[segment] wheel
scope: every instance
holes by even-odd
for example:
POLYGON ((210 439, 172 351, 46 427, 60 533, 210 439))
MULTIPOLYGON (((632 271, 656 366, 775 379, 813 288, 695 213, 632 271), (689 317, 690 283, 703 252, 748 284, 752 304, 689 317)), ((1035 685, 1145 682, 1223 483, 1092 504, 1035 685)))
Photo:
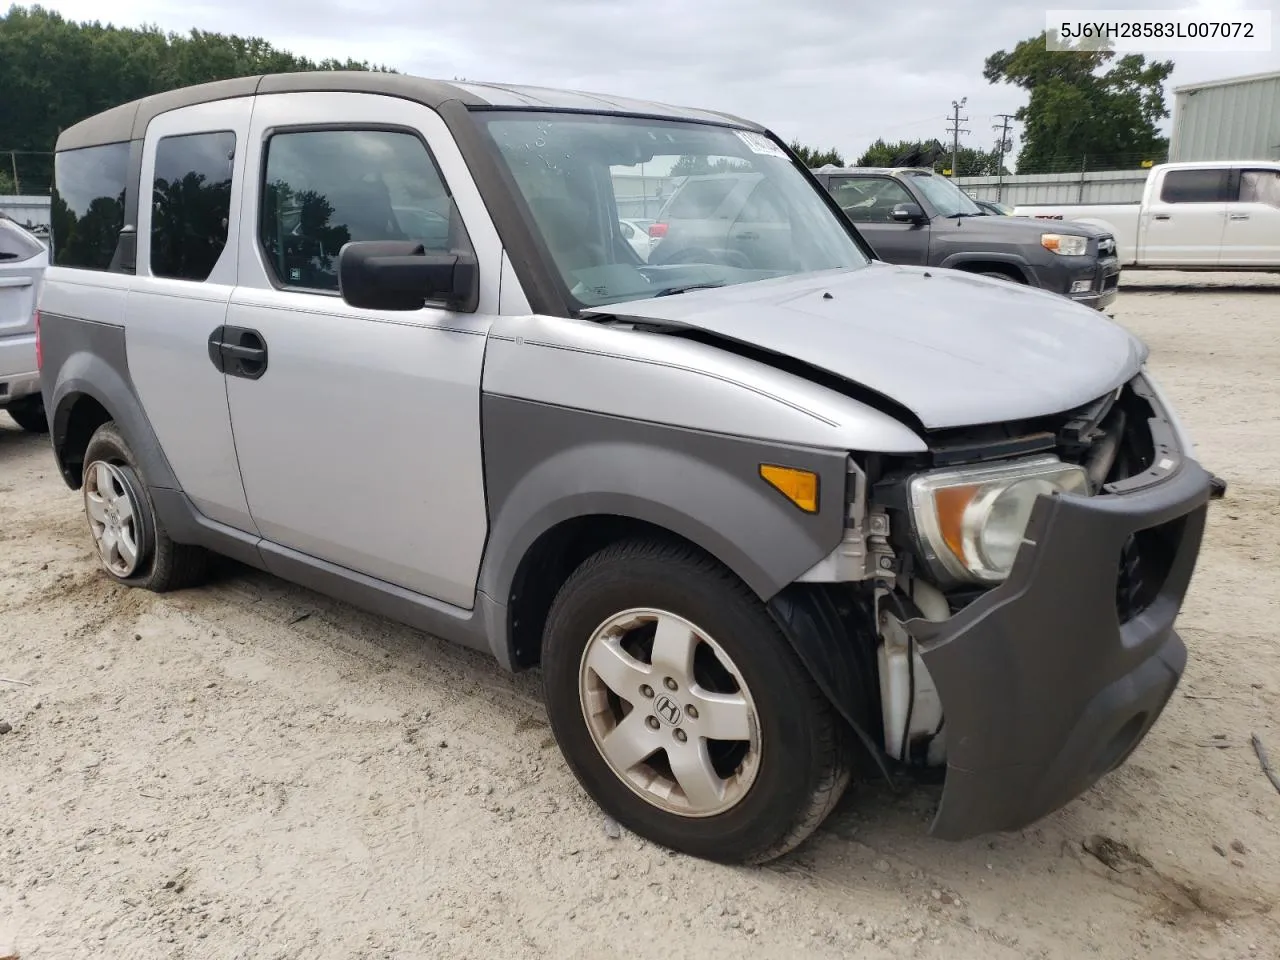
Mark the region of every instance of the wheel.
POLYGON ((155 513, 154 506, 134 454, 112 421, 99 427, 90 440, 85 453, 82 485, 86 516, 98 556, 107 574, 121 583, 161 592, 195 585, 203 578, 207 568, 207 553, 199 547, 173 543, 155 513))
POLYGON ((48 433, 48 424, 41 394, 38 393, 22 397, 9 403, 4 409, 23 431, 35 433, 48 433))
POLYGON ((689 548, 657 541, 618 543, 589 558, 568 578, 552 605, 544 636, 543 665, 546 703, 553 732, 570 768, 591 797, 620 823, 649 840, 690 855, 723 862, 760 863, 783 855, 813 832, 838 801, 850 780, 850 743, 846 727, 804 669, 759 600, 731 572, 689 548))

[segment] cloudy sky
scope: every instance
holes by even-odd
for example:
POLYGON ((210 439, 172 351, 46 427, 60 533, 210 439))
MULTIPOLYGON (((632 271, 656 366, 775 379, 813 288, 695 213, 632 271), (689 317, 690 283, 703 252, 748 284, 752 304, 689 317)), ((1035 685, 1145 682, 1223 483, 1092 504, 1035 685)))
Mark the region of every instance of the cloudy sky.
MULTIPOLYGON (((562 86, 725 110, 766 123, 785 138, 840 149, 851 163, 873 139, 944 137, 952 101, 967 96, 965 145, 990 148, 998 113, 1012 113, 1026 101, 1022 90, 986 84, 981 74, 985 56, 1044 30, 1046 8, 1271 10, 1274 28, 1280 33, 1280 0, 1069 0, 1032 4, 1019 0, 933 0, 924 4, 881 0, 540 0, 455 0, 188 0, 178 3, 151 0, 39 0, 71 19, 107 19, 121 26, 148 24, 183 33, 191 28, 265 37, 275 46, 315 58, 333 57, 368 60, 421 76, 562 86)), ((1270 52, 1245 54, 1177 53, 1171 85, 1280 69, 1280 37, 1270 52)))

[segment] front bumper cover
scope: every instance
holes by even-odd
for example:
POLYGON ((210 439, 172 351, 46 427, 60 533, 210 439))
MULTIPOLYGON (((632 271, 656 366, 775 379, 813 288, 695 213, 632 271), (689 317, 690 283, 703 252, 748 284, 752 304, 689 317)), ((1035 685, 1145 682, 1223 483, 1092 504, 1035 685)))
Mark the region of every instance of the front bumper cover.
POLYGON ((946 621, 908 620, 944 708, 948 766, 944 792, 929 833, 942 839, 959 840, 994 831, 1020 829, 1061 807, 1122 763, 1147 733, 1175 690, 1186 663, 1186 649, 1173 627, 1199 554, 1210 491, 1210 475, 1193 460, 1181 458, 1158 417, 1152 428, 1164 436, 1155 469, 1095 497, 1065 496, 1039 499, 1009 579, 946 621))

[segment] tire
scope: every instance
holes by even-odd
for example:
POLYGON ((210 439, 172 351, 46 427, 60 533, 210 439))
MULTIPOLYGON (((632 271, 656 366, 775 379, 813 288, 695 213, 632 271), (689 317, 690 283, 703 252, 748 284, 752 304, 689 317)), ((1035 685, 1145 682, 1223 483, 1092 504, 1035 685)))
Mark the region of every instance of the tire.
POLYGON ((1017 284, 1025 285, 1024 281, 1007 273, 999 271, 977 271, 978 275, 998 279, 1017 284))
POLYGON ((4 409, 23 431, 34 433, 47 433, 49 428, 42 396, 38 393, 29 396, 25 396, 10 402, 4 409))
POLYGON ((86 517, 99 559, 106 573, 119 583, 160 593, 196 585, 206 577, 209 555, 200 547, 173 542, 157 516, 141 469, 131 449, 114 422, 107 422, 97 429, 88 443, 83 462, 83 487, 86 517), (126 541, 132 543, 133 550, 116 549, 114 553, 124 562, 132 555, 133 563, 112 563, 108 551, 104 551, 102 529, 108 525, 100 518, 104 502, 113 498, 111 523, 114 530, 128 533, 128 537, 116 536, 115 542, 126 541))
POLYGON ((835 805, 849 784, 851 763, 849 731, 799 661, 760 601, 738 578, 711 559, 687 547, 659 540, 613 544, 586 560, 566 581, 553 603, 544 634, 544 692, 552 730, 570 768, 588 794, 619 823, 652 842, 700 858, 729 863, 761 863, 783 855, 809 837, 835 805), (601 628, 612 620, 642 623, 641 607, 697 635, 694 681, 668 696, 663 674, 643 647, 656 628, 621 629, 609 643, 599 638, 601 628), (643 782, 667 761, 666 772, 654 776, 652 788, 631 779, 606 757, 599 728, 613 722, 620 731, 628 721, 640 755, 654 743, 658 752, 628 768, 643 782), (715 797, 703 788, 687 794, 671 771, 677 756, 686 771, 691 756, 714 759, 726 807, 694 806, 694 796, 715 797), (728 716, 703 697, 714 689, 733 702, 746 701, 745 725, 736 718, 732 730, 748 730, 755 739, 731 744, 696 734, 728 716), (588 652, 607 649, 612 655, 624 643, 630 660, 606 658, 606 671, 623 662, 622 681, 606 684, 632 690, 630 711, 605 693, 588 652), (652 684, 626 684, 637 679, 635 665, 651 672, 652 684), (736 671, 739 690, 721 686, 736 671), (688 710, 695 702, 705 704, 701 713, 688 710), (671 700, 680 718, 671 721, 671 700))

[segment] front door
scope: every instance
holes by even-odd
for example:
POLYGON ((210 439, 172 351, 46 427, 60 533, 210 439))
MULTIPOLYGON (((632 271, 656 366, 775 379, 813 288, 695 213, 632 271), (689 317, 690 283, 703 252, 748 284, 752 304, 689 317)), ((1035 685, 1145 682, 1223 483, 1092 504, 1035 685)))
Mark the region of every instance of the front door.
POLYGON ((245 156, 253 103, 247 97, 187 107, 160 115, 148 124, 143 152, 137 230, 137 262, 125 309, 127 356, 132 381, 173 472, 196 508, 208 518, 254 533, 237 463, 224 378, 207 359, 209 331, 222 324, 237 277, 237 246, 242 228, 231 212, 239 207, 245 181, 245 156))
POLYGON ((878 259, 894 264, 927 265, 930 245, 930 224, 899 223, 890 215, 897 204, 919 203, 900 183, 888 177, 873 176, 831 177, 828 188, 836 202, 872 247, 878 259))
POLYGON ((351 93, 263 94, 256 99, 248 156, 254 187, 245 193, 241 217, 252 238, 241 249, 241 273, 221 332, 232 420, 250 511, 265 539, 311 557, 461 607, 470 608, 487 529, 480 435, 480 381, 487 334, 497 303, 501 248, 478 191, 442 119, 424 106, 389 97, 351 93), (417 239, 431 251, 472 246, 479 256, 481 294, 477 313, 429 307, 400 313, 351 308, 338 294, 337 255, 347 241, 417 239), (449 230, 431 228, 444 216, 449 230))
POLYGON ((1210 267, 1219 262, 1225 226, 1230 168, 1169 169, 1164 174, 1159 196, 1148 203, 1142 214, 1140 260, 1155 265, 1210 267))

